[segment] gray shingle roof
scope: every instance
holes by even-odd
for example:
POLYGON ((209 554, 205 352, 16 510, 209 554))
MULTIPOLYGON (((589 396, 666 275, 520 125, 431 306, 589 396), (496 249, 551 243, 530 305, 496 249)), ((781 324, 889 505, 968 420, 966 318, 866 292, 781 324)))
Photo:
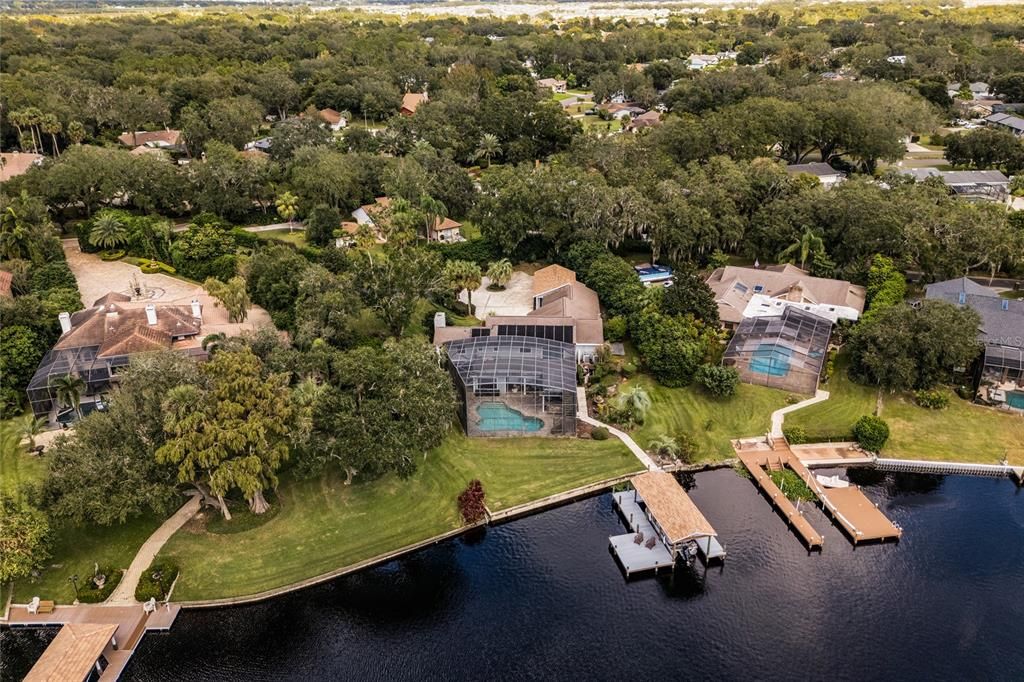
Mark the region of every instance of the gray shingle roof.
POLYGON ((961 280, 952 280, 931 285, 926 288, 926 298, 944 300, 955 305, 967 305, 976 311, 983 318, 978 338, 988 345, 1007 346, 1017 348, 1024 348, 1024 301, 1004 298, 981 286, 983 293, 972 293, 977 284, 963 278, 972 285, 964 285, 964 292, 956 287, 962 284, 961 280))

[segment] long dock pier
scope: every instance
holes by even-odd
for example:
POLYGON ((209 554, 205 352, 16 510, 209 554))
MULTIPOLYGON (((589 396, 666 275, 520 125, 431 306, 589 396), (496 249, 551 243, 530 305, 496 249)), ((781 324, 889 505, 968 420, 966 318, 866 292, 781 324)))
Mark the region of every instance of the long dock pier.
POLYGON ((798 510, 796 506, 792 503, 771 479, 764 469, 774 462, 779 466, 784 466, 781 458, 776 455, 773 460, 771 451, 742 452, 737 449, 737 454, 744 465, 751 474, 755 482, 765 493, 772 504, 801 538, 809 549, 821 549, 824 542, 823 537, 798 510))

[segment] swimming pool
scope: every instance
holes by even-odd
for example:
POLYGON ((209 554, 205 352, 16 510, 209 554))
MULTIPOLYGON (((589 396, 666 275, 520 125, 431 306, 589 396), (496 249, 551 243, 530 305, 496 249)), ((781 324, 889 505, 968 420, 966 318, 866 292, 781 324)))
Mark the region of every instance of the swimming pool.
POLYGON ((477 425, 480 431, 487 432, 509 431, 522 432, 535 432, 540 430, 544 422, 539 418, 525 416, 520 412, 509 407, 503 402, 494 401, 479 404, 476 409, 478 416, 477 425))
POLYGON ((769 343, 760 345, 754 352, 749 367, 752 372, 779 377, 787 375, 790 367, 789 360, 792 350, 784 346, 769 343))
POLYGON ((1012 391, 1007 393, 1006 401, 1009 406, 1019 409, 1024 409, 1024 391, 1012 391))
POLYGON ((640 281, 646 284, 665 281, 672 279, 672 269, 668 267, 656 265, 649 266, 634 266, 640 281))

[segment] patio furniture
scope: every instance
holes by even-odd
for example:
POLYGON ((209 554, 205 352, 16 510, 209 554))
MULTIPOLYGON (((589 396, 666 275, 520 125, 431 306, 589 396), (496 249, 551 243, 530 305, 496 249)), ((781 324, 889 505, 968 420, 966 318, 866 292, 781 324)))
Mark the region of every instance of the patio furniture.
POLYGON ((55 608, 55 602, 48 600, 44 600, 38 603, 37 613, 42 614, 49 614, 54 612, 55 608))
POLYGON ((34 596, 27 606, 27 612, 31 614, 37 614, 40 603, 40 599, 38 596, 34 596))

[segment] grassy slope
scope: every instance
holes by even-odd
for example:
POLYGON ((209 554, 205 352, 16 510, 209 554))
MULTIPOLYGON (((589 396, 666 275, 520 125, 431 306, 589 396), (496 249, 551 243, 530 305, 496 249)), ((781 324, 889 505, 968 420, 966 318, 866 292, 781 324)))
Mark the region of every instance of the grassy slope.
POLYGON ((638 377, 625 385, 640 384, 646 388, 652 400, 652 407, 644 425, 632 434, 637 443, 646 448, 651 439, 662 433, 674 434, 684 432, 695 439, 700 449, 701 459, 714 461, 730 457, 734 455, 730 442, 734 438, 762 435, 770 429, 770 413, 786 405, 786 393, 775 389, 742 384, 736 397, 727 401, 713 400, 691 387, 681 388, 667 388, 646 377, 638 377))
POLYGON ((4 432, 6 428, 6 423, 0 425, 0 471, 0 493, 15 497, 22 485, 42 481, 45 475, 47 467, 45 459, 41 457, 28 455, 17 442, 17 437, 12 434, 4 432))
POLYGON ((337 478, 285 482, 280 489, 281 510, 275 518, 256 529, 229 535, 215 535, 188 529, 179 530, 160 554, 183 567, 174 595, 182 601, 245 595, 286 585, 368 559, 458 527, 460 521, 454 500, 472 478, 482 479, 490 509, 503 508, 639 469, 640 465, 617 440, 603 442, 561 439, 470 439, 455 434, 423 462, 414 476, 404 481, 392 476, 347 487, 337 478))
POLYGON ((93 574, 95 563, 104 566, 126 569, 142 544, 163 521, 159 518, 147 516, 134 519, 122 526, 59 529, 56 533, 51 550, 51 557, 40 577, 34 581, 22 580, 15 584, 15 602, 26 602, 36 595, 62 603, 71 603, 74 599, 74 589, 67 579, 76 573, 82 579, 93 574))
POLYGON ((297 246, 307 246, 304 232, 300 230, 289 231, 286 227, 282 229, 251 233, 261 239, 268 240, 275 239, 293 244, 297 246))
POLYGON ((835 436, 850 433, 854 424, 861 416, 875 413, 877 390, 873 387, 856 384, 849 379, 847 357, 841 354, 838 359, 834 373, 828 384, 820 386, 831 393, 827 401, 810 406, 786 415, 785 426, 801 426, 812 436, 835 436))
MULTIPOLYGON (((884 394, 882 416, 889 424, 892 436, 883 451, 884 455, 898 458, 997 463, 1005 456, 1014 464, 1024 464, 1024 418, 973 405, 948 392, 951 406, 943 410, 935 411, 919 407, 905 396, 884 394)), ((785 424, 803 426, 810 435, 821 434, 835 435, 848 433, 859 416, 874 413, 876 402, 876 388, 855 384, 847 377, 845 357, 840 356, 835 375, 825 388, 831 392, 829 400, 787 415, 785 424)))

